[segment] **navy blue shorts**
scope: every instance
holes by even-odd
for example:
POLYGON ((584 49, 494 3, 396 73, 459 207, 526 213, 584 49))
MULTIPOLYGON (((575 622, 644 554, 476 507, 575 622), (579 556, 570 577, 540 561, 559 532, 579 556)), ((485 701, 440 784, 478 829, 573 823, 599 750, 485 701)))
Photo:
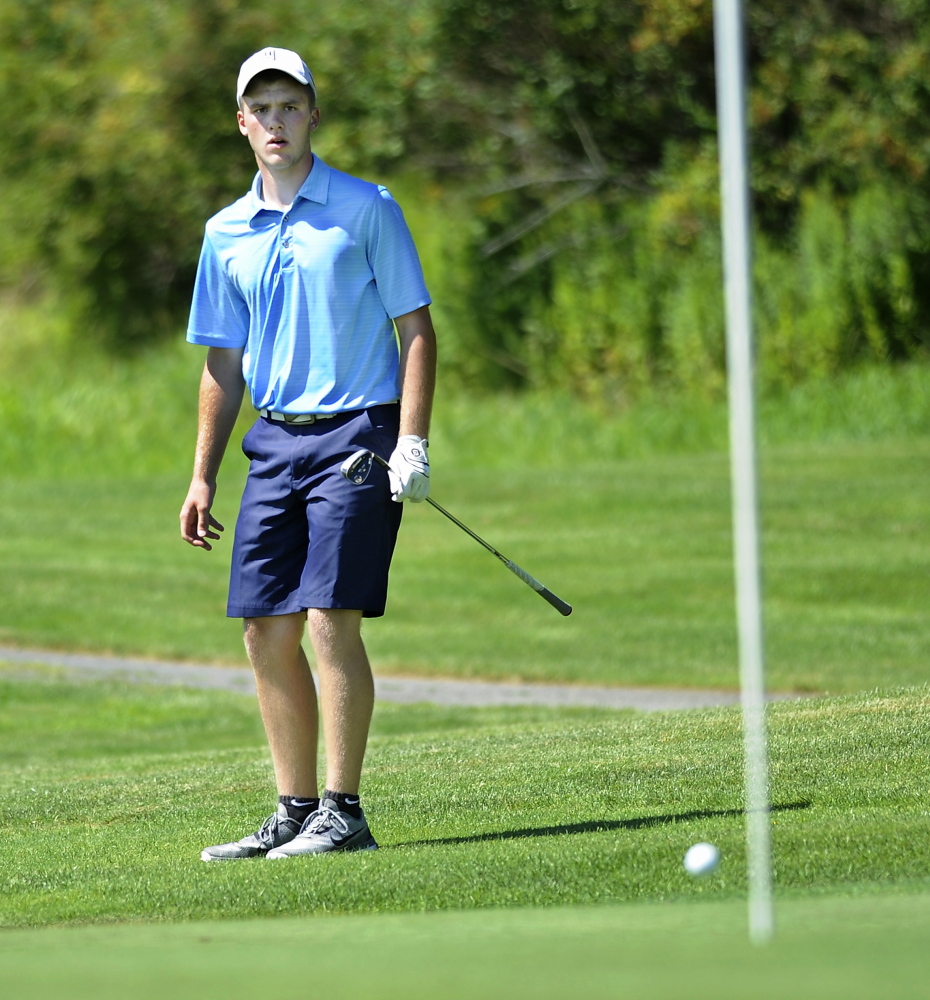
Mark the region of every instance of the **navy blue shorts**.
POLYGON ((367 618, 384 614, 389 570, 403 507, 392 500, 386 470, 375 462, 366 484, 354 485, 343 477, 339 468, 346 458, 363 447, 388 458, 398 437, 399 403, 377 406, 304 425, 293 425, 259 418, 243 438, 242 449, 251 462, 235 532, 227 613, 228 617, 258 617, 289 614, 312 608, 360 609, 367 618))

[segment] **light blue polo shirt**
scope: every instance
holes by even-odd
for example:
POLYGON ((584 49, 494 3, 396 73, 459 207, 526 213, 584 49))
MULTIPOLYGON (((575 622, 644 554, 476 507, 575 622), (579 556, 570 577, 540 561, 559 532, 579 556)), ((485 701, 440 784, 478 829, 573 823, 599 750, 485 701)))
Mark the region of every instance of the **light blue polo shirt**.
POLYGON ((430 303, 417 252, 400 208, 385 188, 334 170, 315 156, 311 171, 287 213, 267 207, 261 198, 261 177, 258 173, 249 193, 208 220, 201 254, 187 335, 188 342, 209 346, 244 349, 243 372, 254 406, 287 413, 323 413, 364 408, 399 399, 399 349, 391 320, 430 303))

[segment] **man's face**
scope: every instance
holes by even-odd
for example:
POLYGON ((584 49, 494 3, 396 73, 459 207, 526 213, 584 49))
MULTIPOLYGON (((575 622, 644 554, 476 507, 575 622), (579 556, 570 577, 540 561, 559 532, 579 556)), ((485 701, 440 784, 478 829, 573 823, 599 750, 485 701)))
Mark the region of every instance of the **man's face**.
POLYGON ((306 167, 312 160, 310 149, 310 136, 319 123, 319 110, 311 107, 306 91, 295 81, 279 80, 268 84, 258 83, 242 97, 242 106, 237 113, 240 132, 246 136, 260 164, 275 172, 287 171, 296 167, 306 167))

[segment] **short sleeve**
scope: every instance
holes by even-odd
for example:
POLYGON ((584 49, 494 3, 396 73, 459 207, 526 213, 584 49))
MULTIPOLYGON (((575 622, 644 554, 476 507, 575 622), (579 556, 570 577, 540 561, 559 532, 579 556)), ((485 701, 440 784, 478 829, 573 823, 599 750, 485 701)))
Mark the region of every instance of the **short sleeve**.
POLYGON ((246 345, 249 332, 249 311, 246 303, 228 275, 207 231, 204 239, 197 272, 187 333, 187 341, 195 344, 231 348, 238 348, 246 345))
POLYGON ((409 313, 431 302, 414 242, 401 209, 386 188, 379 186, 370 227, 368 257, 378 293, 387 314, 393 318, 409 313))

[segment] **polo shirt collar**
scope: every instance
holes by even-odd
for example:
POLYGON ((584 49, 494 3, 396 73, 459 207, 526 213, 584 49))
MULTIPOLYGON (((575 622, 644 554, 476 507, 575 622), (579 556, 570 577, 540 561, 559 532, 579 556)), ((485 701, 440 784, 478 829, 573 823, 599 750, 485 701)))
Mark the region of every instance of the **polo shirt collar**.
MULTIPOLYGON (((332 169, 314 153, 313 162, 313 167, 298 192, 295 201, 300 198, 322 204, 327 204, 332 169)), ((249 221, 251 222, 260 211, 268 210, 262 199, 262 176, 260 170, 255 176, 249 194, 249 221)))

